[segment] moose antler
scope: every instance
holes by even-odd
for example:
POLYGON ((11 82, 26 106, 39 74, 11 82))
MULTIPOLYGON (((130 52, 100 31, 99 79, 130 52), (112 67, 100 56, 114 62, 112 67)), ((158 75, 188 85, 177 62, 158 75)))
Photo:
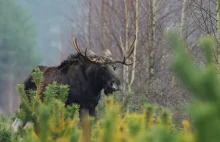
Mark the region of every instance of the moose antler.
POLYGON ((72 38, 74 45, 74 46, 78 53, 79 53, 84 56, 85 56, 81 51, 81 50, 78 45, 77 41, 75 37, 72 38))
MULTIPOLYGON (((132 65, 133 63, 134 62, 130 63, 126 63, 126 59, 128 59, 130 57, 134 50, 134 44, 136 39, 136 35, 135 38, 130 47, 125 56, 124 53, 124 52, 121 46, 120 45, 120 49, 123 55, 123 60, 121 61, 113 61, 113 63, 119 63, 129 66, 127 65, 132 65)), ((121 42, 122 44, 122 41, 121 42)))
POLYGON ((78 53, 85 57, 87 59, 92 62, 97 62, 94 60, 90 59, 87 55, 87 47, 84 54, 82 52, 78 45, 77 41, 75 37, 72 38, 74 45, 74 46, 78 53))
MULTIPOLYGON (((127 55, 125 55, 123 50, 121 46, 120 45, 120 49, 122 52, 123 56, 123 60, 121 61, 116 61, 118 60, 114 61, 110 61, 110 63, 116 64, 114 63, 120 63, 124 65, 132 65, 133 63, 134 62, 130 63, 126 63, 126 59, 128 59, 130 57, 134 50, 134 44, 136 39, 136 35, 135 38, 126 54, 127 55)), ((98 59, 93 59, 95 60, 90 59, 87 55, 87 47, 84 54, 82 52, 78 45, 77 41, 75 37, 73 37, 73 40, 74 46, 78 53, 80 54, 90 61, 93 62, 97 63, 98 61, 98 59)), ((121 42, 122 44, 122 41, 121 42)))

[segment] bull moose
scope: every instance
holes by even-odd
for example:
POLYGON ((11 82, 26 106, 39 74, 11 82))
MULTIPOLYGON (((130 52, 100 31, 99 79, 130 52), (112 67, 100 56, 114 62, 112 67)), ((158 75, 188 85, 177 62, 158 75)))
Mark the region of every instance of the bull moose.
MULTIPOLYGON (((130 57, 134 50, 134 40, 132 44, 127 53, 128 54, 123 54, 123 60, 121 61, 116 60, 112 60, 111 56, 99 56, 95 54, 91 55, 87 55, 87 47, 84 53, 81 50, 78 45, 76 38, 73 39, 74 46, 77 52, 76 54, 72 54, 65 60, 59 65, 54 67, 42 66, 38 66, 43 73, 44 80, 42 84, 44 88, 49 84, 55 81, 59 84, 68 84, 70 89, 67 98, 66 105, 70 105, 73 103, 79 104, 80 108, 79 109, 80 119, 81 119, 83 111, 87 111, 91 117, 95 115, 95 109, 99 101, 102 89, 104 89, 104 93, 107 95, 119 90, 120 88, 120 78, 116 75, 115 70, 116 69, 115 64, 131 65, 133 63, 126 63, 126 59, 130 57)), ((32 81, 31 74, 24 82, 25 88, 26 91, 30 89, 36 89, 35 85, 32 81)), ((124 53, 123 52, 122 48, 119 49, 124 53)))

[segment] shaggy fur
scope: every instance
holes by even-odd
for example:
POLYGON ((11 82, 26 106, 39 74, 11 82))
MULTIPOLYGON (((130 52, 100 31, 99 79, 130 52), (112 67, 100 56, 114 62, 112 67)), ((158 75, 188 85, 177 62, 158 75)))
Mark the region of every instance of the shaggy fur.
MULTIPOLYGON (((108 64, 108 59, 94 56, 90 58, 95 58, 98 60, 102 60, 102 63, 95 63, 90 61, 86 58, 80 54, 75 54, 71 55, 58 66, 51 67, 45 66, 38 66, 43 73, 44 80, 43 83, 43 87, 42 92, 46 86, 54 81, 55 81, 59 84, 69 84, 70 88, 66 105, 69 105, 73 103, 76 103, 80 105, 80 110, 84 109, 88 110, 90 115, 95 115, 95 109, 97 105, 100 98, 101 90, 104 88, 105 94, 109 94, 113 92, 118 90, 115 88, 119 89, 120 83, 119 79, 115 73, 113 65, 108 64)), ((32 83, 30 74, 24 83, 26 92, 29 89, 36 89, 35 83, 32 83)))

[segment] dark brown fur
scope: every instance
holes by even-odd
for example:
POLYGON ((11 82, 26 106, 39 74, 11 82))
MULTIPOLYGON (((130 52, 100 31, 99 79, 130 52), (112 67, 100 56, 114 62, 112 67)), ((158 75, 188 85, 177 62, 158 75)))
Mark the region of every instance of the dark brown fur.
MULTIPOLYGON (((66 105, 69 105, 73 103, 76 103, 80 105, 80 111, 83 109, 88 111, 90 115, 95 116, 95 108, 97 105, 100 98, 101 90, 104 89, 106 94, 109 94, 116 90, 111 87, 114 82, 118 86, 120 86, 120 81, 116 74, 115 74, 113 66, 111 64, 99 63, 93 63, 89 61, 83 56, 79 54, 74 54, 76 55, 71 55, 58 66, 51 67, 45 66, 38 66, 43 73, 44 80, 42 85, 43 87, 42 92, 46 86, 54 81, 55 81, 59 84, 69 84, 70 88, 66 105)), ((25 81, 24 83, 25 87, 25 90, 36 89, 35 85, 32 81, 31 74, 25 81)))

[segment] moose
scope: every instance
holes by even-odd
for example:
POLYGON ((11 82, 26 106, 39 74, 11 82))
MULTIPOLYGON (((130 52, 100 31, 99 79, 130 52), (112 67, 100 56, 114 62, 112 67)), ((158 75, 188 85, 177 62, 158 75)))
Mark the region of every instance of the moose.
MULTIPOLYGON (((131 46, 126 54, 124 54, 122 48, 120 48, 123 54, 123 60, 121 61, 117 60, 113 60, 110 51, 103 56, 99 56, 95 54, 91 55, 87 55, 87 49, 86 47, 84 54, 81 50, 78 45, 76 38, 73 37, 73 43, 75 48, 77 52, 76 54, 72 54, 58 66, 51 67, 47 66, 38 66, 43 73, 44 79, 42 85, 44 89, 48 85, 54 81, 55 81, 59 84, 68 84, 70 89, 67 98, 66 105, 70 105, 74 103, 79 104, 80 108, 79 109, 79 116, 81 121, 83 113, 87 112, 91 116, 95 116, 95 109, 99 101, 102 89, 106 95, 112 94, 115 91, 120 91, 120 80, 115 71, 116 69, 116 64, 122 64, 128 66, 133 63, 126 63, 126 59, 130 57, 134 50, 134 44, 135 40, 133 41, 131 46)), ((30 89, 36 89, 35 85, 32 81, 31 74, 24 82, 25 88, 26 91, 30 89)))

